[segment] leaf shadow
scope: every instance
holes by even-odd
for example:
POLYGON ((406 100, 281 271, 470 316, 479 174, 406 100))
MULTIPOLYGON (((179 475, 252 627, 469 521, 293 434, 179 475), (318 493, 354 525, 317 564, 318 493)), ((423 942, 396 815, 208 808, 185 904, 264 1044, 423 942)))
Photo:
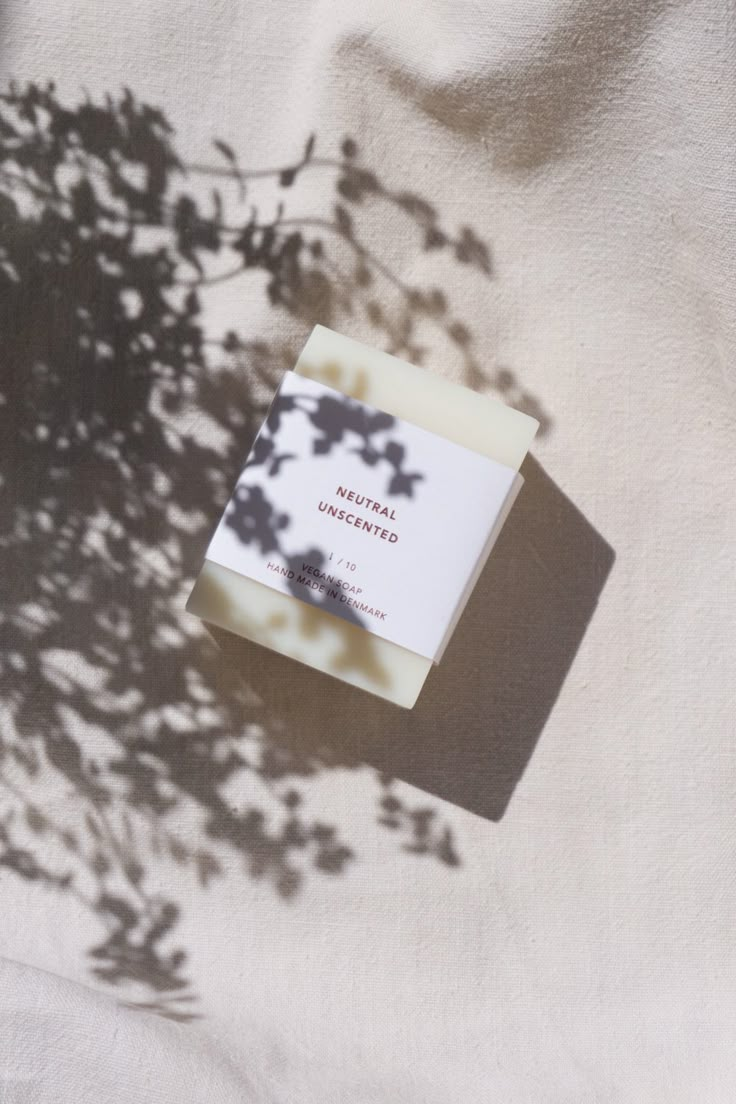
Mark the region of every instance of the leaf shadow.
MULTIPOLYGON (((329 824, 309 803, 309 780, 339 764, 364 765, 360 731, 345 734, 344 750, 332 756, 292 737, 289 720, 265 707, 254 684, 215 660, 208 640, 183 612, 184 598, 283 370, 294 362, 295 348, 231 331, 220 337, 209 333, 205 300, 211 288, 257 274, 275 313, 298 324, 364 320, 378 345, 418 362, 426 359, 426 340, 448 340, 458 350, 468 385, 492 390, 550 424, 544 409, 508 370, 484 371, 470 331, 440 286, 409 287, 362 238, 362 212, 375 203, 389 204, 407 220, 418 252, 445 251, 448 263, 467 266, 482 280, 494 278, 490 249, 470 227, 448 230, 431 202, 412 191, 394 189, 360 161, 357 143, 348 137, 335 157, 318 157, 313 135, 291 166, 245 170, 232 147, 217 139, 218 165, 189 164, 179 155, 165 114, 129 92, 68 106, 50 85, 10 85, 0 97, 0 329, 5 365, 0 391, 2 486, 0 658, 4 689, 0 755, 0 866, 17 878, 75 898, 88 910, 99 933, 88 949, 90 973, 129 1003, 184 1022, 197 1016, 196 984, 179 932, 184 901, 236 868, 268 884, 287 903, 309 877, 335 877, 360 859, 346 825, 329 824), (321 219, 288 211, 304 172, 323 172, 326 213, 321 219), (270 186, 271 200, 253 199, 256 182, 270 186)), ((376 821, 401 850, 453 867, 461 861, 449 822, 425 801, 410 808, 395 780, 421 776, 384 750, 375 779, 376 821)), ((345 730, 344 716, 324 714, 325 723, 345 730)))

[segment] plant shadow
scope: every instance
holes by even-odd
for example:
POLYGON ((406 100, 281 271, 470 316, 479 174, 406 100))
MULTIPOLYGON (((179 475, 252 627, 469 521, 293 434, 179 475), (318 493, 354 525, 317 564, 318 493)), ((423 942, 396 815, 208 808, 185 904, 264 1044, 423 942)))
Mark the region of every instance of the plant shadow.
POLYGON ((32 84, 0 94, 0 327, 5 367, 0 385, 1 506, 6 524, 0 536, 0 671, 4 683, 0 740, 0 870, 20 880, 75 899, 90 913, 89 971, 133 1005, 184 1021, 197 1015, 196 986, 178 930, 186 903, 234 869, 268 884, 282 901, 292 900, 308 877, 336 877, 359 860, 347 824, 329 824, 309 799, 309 779, 337 764, 377 765, 376 820, 402 850, 452 867, 461 862, 445 812, 397 794, 397 777, 493 818, 501 816, 552 704, 606 575, 606 548, 532 461, 527 486, 444 661, 409 719, 362 696, 357 710, 338 683, 282 676, 274 656, 230 639, 231 664, 221 663, 183 603, 281 376, 294 363, 296 347, 234 333, 210 334, 205 298, 215 286, 255 274, 272 305, 275 333, 284 318, 303 332, 315 323, 369 326, 374 344, 421 363, 436 339, 453 344, 469 386, 491 391, 550 425, 540 402, 505 367, 485 370, 470 331, 441 287, 406 285, 361 237, 361 212, 370 204, 388 204, 406 220, 418 253, 438 251, 484 280, 494 278, 489 248, 470 227, 448 231, 433 204, 413 191, 392 189, 360 161, 355 141, 346 137, 338 156, 319 158, 311 137, 295 164, 261 172, 244 170, 230 145, 216 141, 220 165, 189 165, 180 158, 164 113, 128 92, 67 107, 50 87, 32 84), (304 218, 283 208, 304 172, 325 173, 325 216, 304 218), (254 199, 250 189, 264 179, 275 195, 254 199), (581 548, 573 587, 570 562, 575 541, 581 548))

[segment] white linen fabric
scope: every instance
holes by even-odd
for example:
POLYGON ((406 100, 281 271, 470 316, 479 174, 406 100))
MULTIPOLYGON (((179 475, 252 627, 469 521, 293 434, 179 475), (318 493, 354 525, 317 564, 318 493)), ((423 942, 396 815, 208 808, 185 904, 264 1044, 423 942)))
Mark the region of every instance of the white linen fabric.
MULTIPOLYGON (((121 157, 154 164, 220 223, 270 222, 284 203, 273 244, 251 229, 237 247, 204 241, 186 204, 178 206, 179 281, 197 285, 198 302, 167 314, 156 289, 182 297, 150 243, 172 232, 161 206, 129 204, 131 238, 103 263, 102 213, 79 190, 63 225, 41 215, 61 202, 43 187, 30 199, 26 182, 9 134, 2 133, 4 413, 3 679, 0 780, 0 1099, 7 1102, 228 1101, 287 1104, 568 1104, 573 1101, 731 1104, 736 1076, 736 941, 734 937, 734 389, 736 44, 732 9, 720 0, 526 0, 338 4, 331 0, 91 3, 7 0, 0 15, 2 84, 54 81, 89 153, 122 148, 104 119, 129 135, 121 157), (210 534, 278 378, 318 320, 536 413, 543 423, 522 494, 456 637, 412 715, 393 710, 227 638, 212 639, 182 608, 210 534), (143 102, 165 113, 186 177, 160 159, 143 102), (313 133, 308 165, 287 175, 231 177, 234 161, 250 170, 295 167, 313 133), (85 96, 100 109, 86 130, 85 96), (228 279, 234 256, 248 271, 228 279)), ((26 118, 25 149, 48 122, 26 118)))

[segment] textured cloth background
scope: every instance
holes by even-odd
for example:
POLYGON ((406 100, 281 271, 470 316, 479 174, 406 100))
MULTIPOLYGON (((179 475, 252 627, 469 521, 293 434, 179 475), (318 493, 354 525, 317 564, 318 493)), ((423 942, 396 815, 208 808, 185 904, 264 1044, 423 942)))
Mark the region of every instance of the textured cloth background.
POLYGON ((162 331, 144 347, 157 386, 129 384, 135 366, 99 342, 99 370, 80 371, 86 353, 60 346, 49 303, 115 313, 73 267, 54 287, 33 280, 5 323, 4 408, 11 428, 32 427, 4 457, 4 689, 0 887, 0 1074, 4 1101, 252 1101, 300 1104, 569 1104, 569 1102, 732 1102, 736 1082, 734 884, 734 14, 722 0, 5 3, 0 15, 0 74, 6 80, 53 81, 71 107, 88 95, 98 103, 124 86, 170 118, 178 157, 189 163, 229 168, 213 138, 232 146, 243 166, 291 166, 315 133, 315 156, 334 163, 347 135, 358 145, 357 162, 381 182, 362 199, 341 193, 335 164, 312 164, 281 190, 272 176, 250 181, 244 203, 229 179, 191 174, 182 184, 206 203, 218 178, 227 219, 276 211, 329 248, 287 307, 268 301, 268 273, 226 279, 202 291, 198 323, 213 344, 194 355, 181 338, 176 374, 188 379, 168 403, 162 331), (245 648, 212 640, 181 611, 206 542, 279 371, 292 360, 315 320, 421 360, 430 370, 497 394, 544 417, 526 488, 446 660, 412 716, 381 708, 245 648), (242 356, 214 343, 230 328, 249 344, 242 356), (52 363, 60 386, 41 396, 33 389, 52 363), (437 290, 429 312, 411 289, 437 290))

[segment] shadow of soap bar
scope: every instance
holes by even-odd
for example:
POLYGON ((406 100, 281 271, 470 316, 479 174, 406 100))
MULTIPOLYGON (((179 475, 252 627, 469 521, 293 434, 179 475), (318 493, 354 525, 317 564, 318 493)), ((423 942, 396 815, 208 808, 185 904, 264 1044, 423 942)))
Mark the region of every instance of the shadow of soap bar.
MULTIPOLYGON (((354 623, 246 576, 207 557, 187 603, 187 610, 204 620, 406 708, 413 708, 434 661, 354 623)), ((518 472, 538 427, 535 419, 403 361, 318 325, 314 328, 294 368, 295 373, 348 396, 518 472)), ((495 530, 476 568, 481 568, 496 534, 495 530)))

